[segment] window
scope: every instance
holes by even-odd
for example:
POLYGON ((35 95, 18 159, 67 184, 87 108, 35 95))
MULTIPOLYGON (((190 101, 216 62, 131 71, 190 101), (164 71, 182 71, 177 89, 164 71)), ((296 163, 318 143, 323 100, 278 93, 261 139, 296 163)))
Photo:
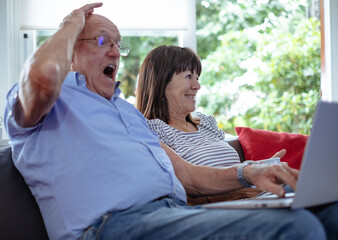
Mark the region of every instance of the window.
MULTIPOLYGON (((38 42, 56 30, 62 17, 66 15, 69 11, 82 5, 87 1, 80 0, 68 1, 64 0, 56 1, 46 0, 42 1, 38 0, 12 0, 10 1, 1 1, 0 16, 0 28, 3 35, 0 39, 0 70, 2 77, 0 84, 0 116, 3 116, 5 105, 5 97, 8 90, 19 78, 20 70, 24 60, 34 49, 34 41, 38 42), (28 38, 25 38, 24 33, 28 33, 28 38), (53 6, 52 11, 49 6, 53 6)), ((196 50, 195 18, 196 2, 199 1, 206 5, 219 1, 211 0, 147 0, 143 1, 135 0, 108 0, 103 2, 105 6, 95 12, 108 16, 108 14, 117 18, 113 21, 119 26, 122 33, 130 42, 136 42, 140 40, 153 41, 154 46, 165 41, 177 43, 182 46, 187 46, 196 50), (167 24, 161 21, 167 18, 167 24), (155 21, 156 16, 161 20, 155 21), (158 31, 155 35, 154 30, 158 31)), ((325 100, 338 101, 338 55, 337 47, 334 43, 338 41, 338 1, 320 0, 324 16, 321 20, 322 26, 322 34, 326 36, 322 39, 323 49, 322 70, 323 75, 321 83, 322 95, 325 100)), ((120 77, 128 76, 135 79, 135 74, 123 70, 123 66, 128 66, 127 62, 122 62, 120 70, 120 77)), ((6 138, 4 130, 2 136, 6 138)), ((214 26, 210 26, 210 32, 214 26)), ((245 0, 238 0, 239 3, 245 0)))
POLYGON ((197 30, 198 50, 203 59, 203 72, 201 78, 202 87, 200 91, 199 106, 204 113, 214 115, 224 130, 234 133, 234 126, 247 126, 277 131, 299 132, 305 134, 309 133, 312 117, 316 102, 319 98, 320 78, 320 20, 313 16, 313 12, 318 12, 319 6, 319 0, 308 1, 304 0, 253 0, 247 1, 243 0, 229 1, 197 0, 198 4, 197 30))
MULTIPOLYGON (((70 11, 92 1, 76 0, 71 1, 65 0, 54 1, 50 0, 13 0, 9 1, 2 1, 0 11, 0 29, 6 35, 0 39, 1 48, 0 49, 0 67, 3 79, 0 82, 0 117, 4 114, 6 94, 12 85, 18 81, 21 69, 25 60, 36 48, 39 44, 56 31, 62 18, 67 15, 70 11)), ((140 41, 152 43, 155 46, 163 44, 176 44, 196 49, 195 22, 195 0, 147 0, 143 1, 135 0, 103 0, 103 7, 96 9, 95 12, 103 15, 111 19, 119 28, 121 33, 130 44, 133 50, 140 49, 141 45, 140 41)), ((137 57, 132 51, 129 57, 121 59, 120 76, 125 83, 120 88, 126 88, 126 97, 130 96, 133 88, 133 83, 136 78, 137 74, 136 70, 145 56, 145 52, 152 50, 148 47, 143 49, 137 57), (128 70, 136 58, 140 61, 132 67, 132 71, 128 70)), ((2 130, 2 137, 7 139, 6 131, 2 130)))

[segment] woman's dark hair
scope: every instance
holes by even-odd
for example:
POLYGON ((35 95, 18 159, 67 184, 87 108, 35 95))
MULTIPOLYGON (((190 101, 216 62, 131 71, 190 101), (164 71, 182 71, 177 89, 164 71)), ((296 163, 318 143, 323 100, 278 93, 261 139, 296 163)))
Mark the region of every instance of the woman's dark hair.
MULTIPOLYGON (((200 75, 202 70, 201 63, 198 56, 190 49, 174 46, 159 46, 151 51, 146 57, 141 67, 139 76, 138 85, 136 91, 136 106, 141 113, 148 119, 160 119, 168 124, 169 120, 169 112, 168 105, 165 94, 165 90, 172 77, 175 73, 178 74, 184 71, 189 70, 200 75)), ((186 120, 195 124, 199 124, 199 120, 193 119, 190 113, 186 116, 186 120)))

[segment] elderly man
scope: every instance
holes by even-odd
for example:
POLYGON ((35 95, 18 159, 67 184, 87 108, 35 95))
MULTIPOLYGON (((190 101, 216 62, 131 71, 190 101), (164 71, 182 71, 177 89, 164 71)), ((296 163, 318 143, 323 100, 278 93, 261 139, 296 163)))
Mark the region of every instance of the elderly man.
POLYGON ((159 143, 157 136, 148 129, 145 119, 134 107, 120 98, 116 78, 121 51, 121 36, 116 26, 105 17, 93 14, 94 8, 100 7, 102 3, 93 3, 75 10, 65 18, 58 32, 45 42, 26 63, 20 81, 10 91, 7 98, 8 103, 5 114, 6 130, 10 136, 15 164, 25 179, 37 201, 43 217, 49 237, 53 239, 140 239, 217 239, 325 239, 325 229, 317 216, 308 211, 268 210, 247 211, 239 210, 206 210, 199 207, 190 207, 186 205, 186 194, 193 196, 218 194, 243 187, 241 183, 246 181, 260 189, 283 195, 284 191, 279 184, 283 182, 295 187, 298 171, 283 165, 266 167, 248 166, 244 168, 244 178, 238 180, 237 171, 238 165, 222 169, 194 166, 184 161, 166 146, 159 143))

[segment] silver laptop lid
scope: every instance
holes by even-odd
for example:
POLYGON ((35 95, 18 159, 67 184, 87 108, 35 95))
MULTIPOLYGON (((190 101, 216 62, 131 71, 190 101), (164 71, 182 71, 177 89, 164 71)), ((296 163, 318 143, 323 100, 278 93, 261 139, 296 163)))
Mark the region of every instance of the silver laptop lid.
POLYGON ((302 161, 300 174, 298 178, 296 189, 296 196, 292 205, 292 208, 308 207, 327 203, 335 201, 338 201, 338 103, 332 103, 320 101, 317 105, 316 111, 314 117, 313 125, 310 136, 307 142, 304 154, 302 161))

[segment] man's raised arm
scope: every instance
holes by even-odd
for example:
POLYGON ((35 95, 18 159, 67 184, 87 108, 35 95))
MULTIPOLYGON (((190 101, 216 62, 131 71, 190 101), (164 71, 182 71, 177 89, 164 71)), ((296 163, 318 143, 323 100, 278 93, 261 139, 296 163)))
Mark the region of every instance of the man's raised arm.
POLYGON ((15 110, 15 117, 18 124, 23 127, 28 127, 36 125, 51 109, 59 96, 62 84, 70 68, 72 60, 74 46, 78 36, 81 32, 84 26, 86 17, 93 13, 95 7, 100 7, 103 3, 88 4, 74 11, 64 18, 59 30, 50 38, 44 42, 41 46, 27 61, 22 71, 19 83, 19 90, 18 94, 19 100, 15 110))

